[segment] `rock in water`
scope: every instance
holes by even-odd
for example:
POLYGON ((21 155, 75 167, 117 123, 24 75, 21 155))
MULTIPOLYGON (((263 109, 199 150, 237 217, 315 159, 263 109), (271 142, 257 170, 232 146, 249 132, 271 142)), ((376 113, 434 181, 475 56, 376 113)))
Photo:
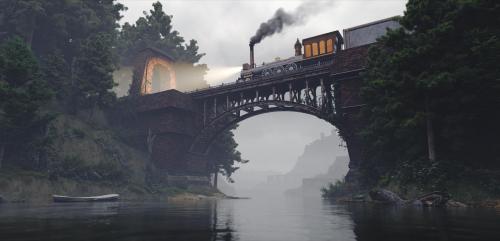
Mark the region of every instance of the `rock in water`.
POLYGON ((412 206, 418 207, 422 207, 423 205, 422 201, 418 200, 413 200, 411 203, 412 206))
POLYGON ((467 205, 463 203, 453 200, 451 200, 451 199, 447 201, 446 206, 447 207, 452 207, 463 208, 467 207, 467 205))
POLYGON ((3 203, 7 201, 3 198, 4 197, 0 195, 0 203, 3 203))
POLYGON ((425 194, 415 199, 411 200, 405 200, 401 198, 395 193, 385 189, 372 189, 369 194, 372 200, 380 202, 393 204, 400 205, 408 205, 430 207, 442 207, 455 205, 456 206, 462 206, 461 203, 455 202, 449 202, 450 198, 450 194, 443 192, 439 191, 435 191, 430 193, 425 194))
POLYGON ((397 204, 401 204, 405 203, 405 200, 402 199, 396 194, 395 193, 385 189, 372 189, 369 194, 372 200, 377 201, 388 203, 397 204))
POLYGON ((418 198, 417 199, 421 201, 424 205, 424 206, 433 207, 441 207, 446 206, 447 203, 450 198, 450 194, 444 192, 436 191, 424 195, 418 198))

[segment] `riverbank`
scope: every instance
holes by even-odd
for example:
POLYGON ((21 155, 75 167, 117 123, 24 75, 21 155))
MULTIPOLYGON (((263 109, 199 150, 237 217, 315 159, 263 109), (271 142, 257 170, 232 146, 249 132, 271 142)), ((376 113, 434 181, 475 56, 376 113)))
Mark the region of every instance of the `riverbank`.
MULTIPOLYGON (((489 199, 478 201, 464 202, 456 201, 452 199, 447 202, 443 207, 446 208, 491 208, 495 209, 500 210, 500 199, 489 199)), ((352 204, 357 204, 380 205, 389 205, 388 203, 382 202, 374 201, 370 199, 363 199, 361 200, 357 198, 353 198, 353 196, 341 196, 343 197, 330 198, 328 199, 337 203, 352 204)), ((416 207, 422 206, 421 204, 416 207)), ((361 194, 357 194, 358 197, 361 194)))
MULTIPOLYGON (((464 204, 468 207, 479 207, 500 209, 500 196, 496 190, 496 188, 492 188, 491 181, 494 178, 490 178, 489 182, 484 182, 476 181, 483 177, 479 175, 475 178, 471 174, 466 179, 456 180, 447 182, 440 189, 450 194, 450 199, 464 204), (488 185, 484 184, 488 183, 488 185)), ((420 188, 416 185, 406 184, 404 185, 396 182, 394 183, 390 183, 385 187, 404 197, 411 199, 415 198, 424 194, 424 193, 434 191, 429 188, 420 188)))
POLYGON ((41 203, 52 202, 52 195, 83 196, 90 196, 114 193, 120 194, 120 199, 128 201, 141 201, 164 200, 175 197, 182 197, 221 196, 220 192, 209 187, 200 187, 184 185, 169 185, 166 175, 167 170, 159 170, 155 168, 146 152, 126 143, 116 130, 111 129, 106 122, 103 112, 96 112, 93 119, 85 121, 84 115, 76 116, 61 113, 49 124, 47 133, 48 144, 44 148, 40 160, 36 163, 27 165, 23 155, 19 155, 19 160, 12 161, 0 169, 0 195, 5 202, 20 202, 41 203))
POLYGON ((55 194, 73 196, 90 196, 114 193, 120 194, 120 199, 127 201, 164 201, 172 199, 177 201, 212 197, 221 198, 225 196, 217 190, 210 187, 194 186, 183 188, 164 186, 160 186, 150 187, 142 183, 118 182, 95 181, 75 180, 67 178, 63 178, 51 179, 47 174, 31 171, 18 170, 14 171, 10 170, 2 170, 0 173, 0 196, 4 202, 48 203, 52 201, 52 195, 55 194))
POLYGON ((403 186, 394 184, 383 187, 377 187, 369 189, 363 189, 355 188, 344 182, 339 182, 323 190, 323 198, 331 200, 340 203, 357 203, 373 205, 417 206, 426 207, 464 208, 491 208, 500 209, 500 197, 493 193, 489 193, 482 189, 475 186, 463 186, 459 188, 456 184, 453 189, 449 189, 449 191, 431 191, 419 188, 413 185, 409 185, 403 186))

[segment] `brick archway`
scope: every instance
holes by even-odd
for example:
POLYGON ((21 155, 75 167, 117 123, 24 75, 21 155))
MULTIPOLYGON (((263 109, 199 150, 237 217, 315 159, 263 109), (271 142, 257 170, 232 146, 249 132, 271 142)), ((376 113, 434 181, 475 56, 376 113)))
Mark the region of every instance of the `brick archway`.
POLYGON ((176 89, 177 85, 175 68, 174 67, 175 61, 173 57, 161 50, 154 48, 147 48, 138 52, 133 60, 133 66, 134 70, 132 83, 130 87, 130 95, 135 96, 140 96, 150 94, 152 93, 152 88, 153 74, 156 66, 160 66, 168 70, 169 74, 169 79, 164 81, 168 81, 168 85, 170 89, 176 89))
POLYGON ((152 57, 147 60, 142 79, 141 84, 141 89, 140 94, 142 95, 149 94, 153 92, 152 86, 153 78, 153 74, 155 67, 159 66, 163 67, 168 70, 169 76, 168 85, 169 83, 169 89, 176 89, 176 75, 173 67, 173 63, 163 58, 156 57, 152 57))

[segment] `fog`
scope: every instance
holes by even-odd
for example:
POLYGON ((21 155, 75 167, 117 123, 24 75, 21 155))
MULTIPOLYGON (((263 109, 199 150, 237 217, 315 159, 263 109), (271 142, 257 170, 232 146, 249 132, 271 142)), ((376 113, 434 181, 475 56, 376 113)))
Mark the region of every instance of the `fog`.
MULTIPOLYGON (((348 169, 346 160, 341 160, 335 164, 337 158, 347 157, 347 151, 337 133, 336 129, 329 123, 312 116, 301 113, 287 112, 279 112, 256 116, 241 122, 238 128, 234 131, 236 140, 239 145, 237 149, 242 153, 242 157, 251 161, 243 166, 233 175, 234 183, 221 186, 221 189, 231 195, 235 194, 246 196, 281 194, 301 187, 304 179, 315 178, 315 195, 319 197, 319 191, 321 187, 344 177, 348 169), (329 168, 334 166, 336 170, 329 171, 329 168), (226 185, 234 190, 225 187, 226 185)), ((296 194, 300 194, 302 190, 295 190, 296 194)))

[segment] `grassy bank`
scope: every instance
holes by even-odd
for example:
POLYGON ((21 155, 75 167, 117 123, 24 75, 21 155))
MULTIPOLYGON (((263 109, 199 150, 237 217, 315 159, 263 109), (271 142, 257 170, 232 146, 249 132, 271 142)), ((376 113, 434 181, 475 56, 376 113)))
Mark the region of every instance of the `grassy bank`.
POLYGON ((19 202, 42 203, 52 202, 52 194, 83 196, 101 195, 105 194, 116 193, 120 194, 120 199, 128 201, 162 201, 170 199, 181 200, 190 200, 195 199, 201 196, 208 197, 212 196, 217 197, 223 197, 218 191, 208 187, 196 187, 180 188, 164 186, 160 186, 152 187, 144 184, 136 183, 97 181, 90 181, 74 180, 67 178, 63 178, 51 179, 49 175, 38 172, 19 170, 2 170, 0 173, 0 195, 8 202, 19 202))
POLYGON ((0 196, 8 202, 50 202, 52 194, 82 196, 100 195, 118 192, 123 200, 165 200, 169 198, 181 196, 186 197, 200 195, 208 196, 220 195, 217 191, 207 187, 178 188, 169 186, 161 170, 157 170, 150 163, 148 154, 141 150, 126 144, 117 131, 110 128, 103 115, 95 113, 92 119, 87 119, 85 114, 79 116, 60 114, 49 124, 46 136, 48 145, 44 147, 42 159, 35 165, 18 165, 14 162, 0 170, 0 196))

